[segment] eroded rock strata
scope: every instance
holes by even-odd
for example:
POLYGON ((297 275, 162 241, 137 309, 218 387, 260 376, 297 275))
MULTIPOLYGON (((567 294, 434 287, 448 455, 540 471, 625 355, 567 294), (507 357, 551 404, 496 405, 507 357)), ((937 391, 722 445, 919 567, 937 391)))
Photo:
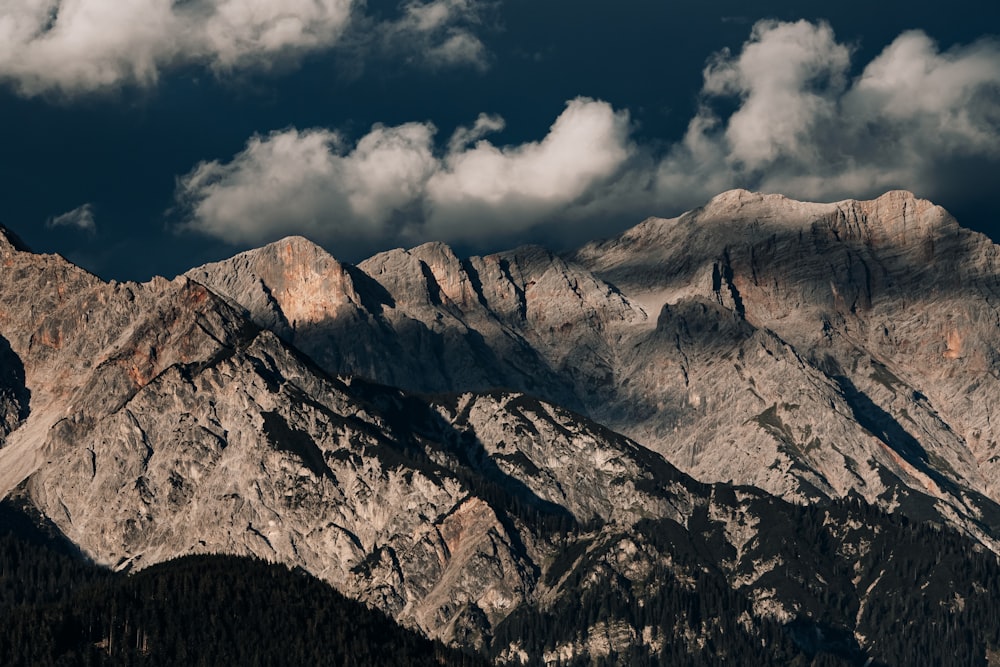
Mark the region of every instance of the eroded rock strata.
MULTIPOLYGON (((303 238, 290 238, 180 276, 142 284, 105 282, 56 256, 34 254, 6 231, 0 239, 0 491, 35 507, 94 561, 127 571, 195 552, 252 555, 301 567, 340 590, 437 639, 490 651, 502 661, 612 656, 626 651, 704 650, 728 629, 756 647, 774 624, 792 626, 795 649, 826 632, 857 658, 884 640, 871 601, 906 586, 885 563, 904 561, 911 529, 880 512, 954 529, 985 555, 1000 546, 995 411, 997 400, 997 247, 929 203, 896 191, 873 201, 812 204, 734 190, 675 220, 650 219, 618 237, 560 256, 535 247, 462 260, 441 243, 383 253, 351 267, 303 238), (715 627, 687 614, 667 629, 634 610, 703 591, 741 611, 715 627), (589 612, 572 606, 587 600, 605 611, 545 648, 517 635, 526 625, 589 612)), ((952 576, 970 610, 992 589, 952 576)), ((937 605, 946 605, 945 574, 933 569, 926 581, 937 605)))

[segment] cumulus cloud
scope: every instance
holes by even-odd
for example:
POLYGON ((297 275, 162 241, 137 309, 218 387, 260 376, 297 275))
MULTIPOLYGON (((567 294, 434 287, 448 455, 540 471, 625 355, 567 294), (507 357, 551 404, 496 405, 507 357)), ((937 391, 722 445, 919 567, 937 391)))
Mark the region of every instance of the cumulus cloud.
POLYGON ((785 153, 809 154, 813 126, 836 116, 836 96, 843 91, 849 62, 849 49, 835 41, 832 29, 824 24, 817 26, 804 22, 789 24, 762 22, 753 27, 751 39, 736 59, 725 50, 714 57, 705 71, 703 93, 709 96, 734 96, 742 98, 741 106, 729 119, 724 133, 729 149, 729 160, 753 170, 785 153))
POLYGON ((457 153, 488 135, 502 130, 507 126, 505 121, 501 116, 481 113, 476 120, 472 127, 460 127, 455 130, 449 142, 449 153, 457 153))
POLYGON ((355 237, 371 238, 384 235, 395 213, 405 210, 416 200, 437 163, 431 152, 433 125, 411 123, 395 127, 376 126, 349 151, 338 133, 322 130, 299 131, 292 129, 252 138, 241 153, 228 163, 204 162, 178 181, 178 198, 191 217, 183 226, 235 243, 254 243, 293 231, 318 238, 355 237))
POLYGON ((691 120, 686 135, 660 164, 656 188, 664 196, 689 194, 700 199, 732 186, 782 192, 792 196, 823 199, 871 195, 887 188, 904 187, 932 197, 937 191, 936 171, 948 160, 966 157, 1000 158, 1000 45, 990 39, 942 52, 926 34, 915 30, 899 36, 855 78, 850 78, 851 49, 837 42, 829 24, 764 22, 758 22, 740 53, 719 52, 705 68, 701 111, 691 120), (712 108, 719 102, 738 102, 736 110, 722 118, 712 108))
POLYGON ((435 155, 434 126, 428 123, 410 123, 394 127, 376 126, 351 148, 336 131, 290 129, 251 139, 243 151, 228 162, 203 162, 178 181, 177 199, 189 217, 181 226, 237 243, 257 243, 294 231, 322 239, 383 238, 389 234, 415 240, 428 233, 451 238, 479 238, 529 227, 556 213, 566 214, 585 202, 594 189, 613 179, 635 149, 629 141, 629 115, 599 101, 581 98, 570 101, 541 141, 499 148, 482 137, 504 126, 500 117, 481 115, 473 127, 456 130, 444 155, 435 155))
POLYGON ((92 203, 86 203, 72 210, 50 218, 46 222, 47 228, 70 227, 82 230, 91 233, 96 233, 96 223, 94 209, 92 203))
POLYGON ((219 73, 245 68, 269 68, 276 64, 292 62, 306 53, 342 45, 358 46, 364 40, 344 38, 353 28, 360 32, 373 30, 392 42, 394 54, 438 66, 469 64, 484 68, 488 51, 474 32, 483 0, 436 0, 403 4, 402 18, 377 26, 364 19, 362 0, 127 0, 6 0, 0 19, 0 81, 7 81, 22 95, 29 96, 52 91, 67 95, 132 85, 147 86, 155 83, 163 70, 183 64, 202 64, 219 73))
POLYGON ((427 184, 425 207, 428 233, 449 238, 481 237, 498 228, 508 232, 530 227, 557 212, 564 216, 572 216, 573 210, 586 201, 592 192, 618 174, 635 150, 629 139, 630 123, 627 112, 614 110, 608 103, 582 98, 571 100, 541 141, 500 148, 482 139, 470 147, 456 150, 455 143, 427 184))
POLYGON ((923 32, 905 32, 853 76, 851 47, 839 42, 826 23, 759 21, 738 53, 721 51, 705 67, 700 107, 682 138, 662 152, 636 143, 628 112, 591 98, 571 99, 542 139, 511 146, 496 145, 488 136, 505 128, 503 118, 482 113, 471 126, 457 129, 441 149, 435 141, 435 128, 427 123, 375 128, 353 146, 331 130, 286 131, 252 139, 229 163, 205 162, 179 181, 178 196, 188 214, 184 227, 237 243, 257 243, 289 233, 307 233, 322 241, 363 238, 382 243, 409 243, 428 239, 483 241, 549 226, 567 238, 583 229, 592 234, 601 219, 618 223, 691 207, 726 189, 741 187, 821 200, 871 196, 899 186, 932 197, 942 193, 941 168, 958 159, 1000 160, 1000 44, 987 40, 943 51, 923 32))

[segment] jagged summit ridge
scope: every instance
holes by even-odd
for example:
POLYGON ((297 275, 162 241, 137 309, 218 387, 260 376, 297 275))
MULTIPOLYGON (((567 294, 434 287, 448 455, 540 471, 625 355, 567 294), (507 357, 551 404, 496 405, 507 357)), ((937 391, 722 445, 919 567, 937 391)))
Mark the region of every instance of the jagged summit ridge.
MULTIPOLYGON (((25 498, 94 559, 117 568, 138 568, 186 553, 251 554, 296 565, 429 635, 473 646, 488 645, 518 609, 549 610, 577 593, 576 582, 614 580, 640 596, 669 580, 686 587, 694 572, 711 573, 746 599, 745 631, 766 619, 803 620, 826 604, 797 562, 822 563, 824 583, 835 580, 862 605, 881 576, 877 569, 847 572, 795 531, 822 526, 840 558, 864 558, 880 534, 857 498, 912 519, 950 525, 995 550, 1000 549, 996 437, 998 289, 995 246, 908 193, 890 193, 874 201, 813 204, 734 190, 674 220, 650 219, 618 237, 561 256, 536 246, 465 259, 440 242, 382 253, 352 267, 305 239, 294 236, 168 280, 108 284, 58 257, 5 249, 0 289, 0 412, 0 492, 25 498), (829 509, 833 524, 784 503, 771 495, 829 509), (781 583, 790 577, 811 583, 790 593, 781 583)), ((603 654, 664 641, 637 627, 593 624, 603 654)), ((680 623, 675 633, 696 645, 707 631, 680 623)), ((583 650, 571 641, 558 649, 572 658, 583 650)), ((863 627, 861 608, 848 627, 863 627)))
POLYGON ((739 243, 777 242, 784 238, 808 234, 832 233, 836 241, 858 240, 885 244, 901 241, 905 236, 924 237, 956 231, 959 226, 944 209, 905 191, 891 191, 873 200, 862 201, 850 199, 831 203, 798 202, 782 195, 753 193, 745 190, 733 190, 718 195, 703 206, 671 219, 650 218, 614 238, 587 244, 572 254, 574 259, 609 276, 619 276, 627 266, 635 275, 621 275, 620 282, 636 285, 656 274, 656 267, 661 266, 676 274, 679 270, 671 264, 703 262, 728 242, 739 243))
MULTIPOLYGON (((983 469, 982 442, 997 388, 984 391, 983 371, 995 366, 997 313, 993 305, 997 284, 996 247, 982 235, 962 229, 943 209, 905 192, 890 192, 872 201, 802 204, 780 197, 736 192, 723 194, 707 206, 672 220, 650 220, 612 240, 583 247, 573 258, 651 309, 697 295, 717 302, 734 315, 787 341, 796 356, 836 385, 831 401, 846 400, 851 410, 827 412, 832 418, 841 413, 862 427, 859 436, 824 437, 818 430, 824 410, 810 410, 807 423, 788 423, 800 419, 781 405, 801 405, 801 401, 775 390, 788 382, 765 367, 754 373, 743 391, 760 396, 760 413, 745 412, 745 419, 783 424, 783 437, 814 453, 811 436, 836 451, 875 434, 873 455, 850 454, 845 465, 827 467, 824 476, 835 480, 846 469, 863 478, 871 460, 877 478, 884 478, 883 465, 919 491, 947 497, 927 469, 940 467, 943 475, 995 497, 994 474, 983 469), (796 429, 814 434, 799 442, 796 429), (895 443, 903 441, 909 454, 900 454, 895 443), (950 407, 958 400, 967 407, 959 412, 950 407), (768 399, 760 386, 770 389, 774 399, 768 399), (970 394, 975 394, 978 407, 972 408, 970 394)), ((686 467, 697 476, 716 478, 720 471, 686 467)), ((864 485, 880 486, 875 478, 864 485)))
MULTIPOLYGON (((899 487, 914 495, 914 506, 928 504, 989 541, 998 491, 990 459, 997 440, 990 427, 997 381, 980 377, 996 363, 993 295, 997 288, 996 247, 983 236, 961 228, 943 209, 904 191, 891 191, 873 200, 816 203, 734 189, 675 219, 651 218, 611 240, 589 244, 564 257, 535 246, 464 260, 440 242, 381 253, 351 269, 352 284, 324 297, 353 304, 299 330, 290 339, 332 373, 361 376, 415 391, 519 390, 573 408, 665 454, 676 465, 702 479, 752 484, 798 501, 856 493, 887 508, 899 505, 899 487), (362 283, 372 298, 354 299, 351 291, 362 283)), ((195 272, 211 287, 226 293, 224 280, 195 272)))
POLYGON ((16 234, 7 227, 0 225, 0 249, 5 255, 11 251, 22 252, 32 252, 28 245, 16 234))
POLYGON ((191 279, 211 286, 216 292, 242 305, 257 323, 284 337, 291 337, 298 328, 336 316, 341 311, 348 311, 359 306, 361 300, 346 267, 321 248, 303 237, 289 237, 258 249, 245 252, 230 259, 193 269, 186 274, 191 279))

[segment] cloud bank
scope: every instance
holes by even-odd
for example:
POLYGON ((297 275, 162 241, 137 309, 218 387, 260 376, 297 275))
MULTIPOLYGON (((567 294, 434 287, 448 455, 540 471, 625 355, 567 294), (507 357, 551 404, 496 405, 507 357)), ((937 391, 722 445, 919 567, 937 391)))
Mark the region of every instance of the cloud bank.
POLYGON ((391 39, 397 53, 434 65, 469 65, 484 67, 487 60, 485 47, 472 31, 483 0, 434 0, 406 2, 401 19, 374 26, 363 18, 364 3, 359 0, 106 0, 6 0, 0 15, 0 81, 7 81, 20 95, 29 96, 51 92, 68 95, 119 88, 126 85, 151 86, 167 68, 193 64, 205 65, 217 73, 249 68, 264 69, 294 61, 306 53, 329 49, 342 44, 358 46, 363 40, 345 38, 354 26, 363 31, 376 29, 391 39))
POLYGON ((256 244, 294 231, 320 239, 382 240, 391 236, 416 241, 425 235, 448 239, 479 238, 493 229, 503 233, 528 228, 554 215, 564 215, 587 200, 597 188, 612 181, 637 149, 629 141, 629 117, 606 103, 581 97, 568 103, 543 140, 510 147, 496 147, 482 137, 503 127, 501 118, 482 115, 472 127, 456 130, 444 155, 435 155, 435 127, 429 123, 410 123, 393 127, 377 126, 350 147, 337 132, 320 129, 301 131, 291 129, 251 138, 244 150, 228 162, 205 161, 178 180, 177 199, 189 217, 182 226, 237 244, 256 244))
POLYGON ((351 146, 335 131, 292 129, 252 138, 243 151, 227 162, 205 161, 178 180, 177 198, 187 215, 182 227, 238 244, 257 244, 290 233, 304 233, 322 241, 368 240, 372 246, 432 239, 479 242, 548 226, 567 238, 603 218, 639 217, 698 205, 720 191, 735 187, 783 193, 793 197, 823 200, 871 196, 899 186, 932 197, 938 192, 941 165, 968 158, 992 160, 1000 159, 1000 45, 986 40, 942 52, 926 34, 916 31, 902 34, 853 77, 850 46, 838 43, 829 24, 758 22, 739 53, 719 52, 706 65, 699 109, 681 139, 661 153, 635 142, 628 112, 603 101, 580 97, 570 101, 542 139, 513 146, 497 146, 487 138, 505 125, 502 118, 484 114, 438 146, 434 125, 416 122, 394 127, 377 126, 351 146))
POLYGON ((963 158, 1000 158, 1000 45, 988 39, 942 53, 928 35, 916 30, 901 34, 854 79, 849 79, 851 50, 838 42, 828 24, 758 22, 738 56, 722 51, 705 68, 701 110, 690 122, 686 135, 661 163, 656 178, 657 188, 664 193, 691 191, 703 196, 733 186, 780 192, 799 197, 822 199, 865 196, 898 186, 932 196, 937 192, 936 172, 945 161, 963 158), (738 108, 727 117, 717 116, 712 103, 737 100, 738 108))

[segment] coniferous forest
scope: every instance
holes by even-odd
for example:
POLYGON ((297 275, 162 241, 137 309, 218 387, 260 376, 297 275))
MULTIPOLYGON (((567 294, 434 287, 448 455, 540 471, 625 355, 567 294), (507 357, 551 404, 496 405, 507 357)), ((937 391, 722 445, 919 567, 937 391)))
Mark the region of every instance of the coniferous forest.
POLYGON ((919 665, 1000 665, 1000 565, 995 554, 954 531, 885 513, 855 498, 819 506, 801 507, 779 503, 758 510, 769 519, 766 538, 788 560, 758 585, 801 603, 799 618, 787 623, 753 617, 751 602, 744 591, 734 590, 718 566, 725 554, 713 552, 712 540, 692 541, 685 530, 669 521, 641 521, 627 538, 660 561, 643 576, 631 579, 610 573, 607 554, 615 539, 589 546, 584 557, 574 561, 557 603, 544 609, 521 609, 510 616, 495 630, 495 646, 515 644, 523 648, 529 666, 541 666, 559 645, 587 643, 587 628, 650 628, 657 651, 638 641, 625 652, 601 656, 575 656, 560 665, 772 665, 885 667, 919 665), (829 526, 856 523, 869 526, 874 539, 865 554, 855 559, 839 557, 829 526), (805 544, 817 544, 830 556, 821 562, 797 559, 805 544), (855 633, 865 638, 862 647, 855 633), (683 581, 678 571, 689 573, 683 581))
MULTIPOLYGON (((795 665, 819 667, 839 665, 993 665, 1000 640, 1000 570, 996 556, 956 533, 888 515, 855 500, 822 508, 779 505, 771 538, 794 550, 798 541, 828 541, 823 518, 858 519, 878 527, 878 541, 861 562, 841 561, 842 573, 818 569, 830 583, 846 573, 877 570, 882 594, 860 600, 857 591, 803 580, 793 566, 773 582, 776 587, 801 586, 802 618, 788 624, 754 618, 749 598, 728 584, 708 546, 687 541, 678 526, 660 521, 640 522, 631 536, 648 550, 671 556, 672 567, 654 567, 640 580, 608 574, 605 546, 586 542, 549 574, 564 581, 557 604, 520 608, 494 629, 492 643, 481 655, 444 647, 343 596, 307 573, 253 559, 224 556, 189 556, 131 573, 114 573, 89 563, 53 528, 4 502, 0 514, 0 664, 15 665, 481 665, 512 660, 501 649, 516 646, 528 665, 795 665), (559 645, 586 646, 595 628, 651 628, 654 641, 634 644, 628 651, 558 658, 559 645), (866 639, 864 650, 845 628, 851 618, 866 639), (692 576, 682 583, 676 573, 687 570, 692 576)), ((807 572, 815 565, 799 563, 807 572)))
POLYGON ((328 665, 475 666, 488 664, 484 658, 449 649, 401 627, 384 615, 345 597, 308 574, 258 560, 225 556, 192 556, 160 564, 131 575, 113 573, 80 559, 69 543, 33 525, 5 502, 0 515, 0 664, 11 666, 78 665, 328 665))

